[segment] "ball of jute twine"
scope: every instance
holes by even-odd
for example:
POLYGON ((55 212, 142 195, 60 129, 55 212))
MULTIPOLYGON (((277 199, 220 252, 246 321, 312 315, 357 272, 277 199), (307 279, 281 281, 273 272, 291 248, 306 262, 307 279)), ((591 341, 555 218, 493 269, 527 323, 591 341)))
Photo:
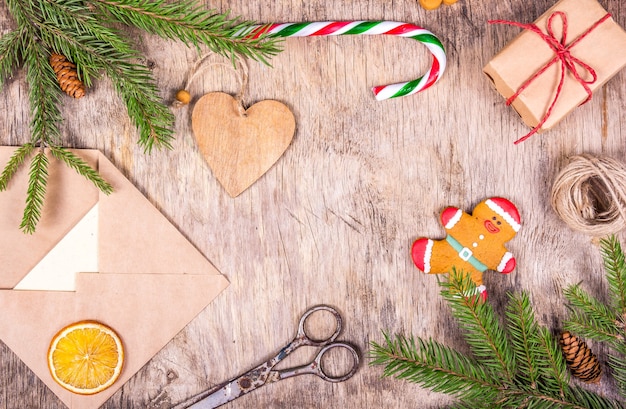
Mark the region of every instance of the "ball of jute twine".
POLYGON ((553 185, 551 201, 552 206, 555 211, 569 227, 595 237, 601 237, 617 233, 626 227, 626 166, 617 160, 607 157, 597 157, 586 154, 572 157, 570 162, 557 176, 553 185))

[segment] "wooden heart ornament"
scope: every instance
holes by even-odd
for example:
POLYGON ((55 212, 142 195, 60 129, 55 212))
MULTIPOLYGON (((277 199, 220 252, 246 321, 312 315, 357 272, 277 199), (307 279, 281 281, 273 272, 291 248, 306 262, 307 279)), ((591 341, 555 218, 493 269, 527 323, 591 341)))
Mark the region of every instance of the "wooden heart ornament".
POLYGON ((229 94, 218 92, 205 94, 196 102, 192 115, 192 128, 200 150, 215 176, 231 197, 235 197, 244 191, 269 170, 285 151, 289 145, 295 132, 295 117, 286 105, 274 100, 262 100, 244 111, 239 102, 229 94))

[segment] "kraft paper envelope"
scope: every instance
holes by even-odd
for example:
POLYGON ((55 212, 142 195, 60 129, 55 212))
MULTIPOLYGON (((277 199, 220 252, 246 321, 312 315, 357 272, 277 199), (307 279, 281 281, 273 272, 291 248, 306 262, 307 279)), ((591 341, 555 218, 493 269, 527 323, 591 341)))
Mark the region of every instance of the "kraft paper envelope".
MULTIPOLYGON (((115 189, 110 196, 104 195, 82 176, 50 156, 48 187, 42 217, 35 234, 28 236, 19 230, 27 190, 28 164, 22 167, 9 184, 7 191, 0 193, 0 338, 70 408, 87 409, 99 407, 145 364, 228 285, 228 281, 211 264, 102 154, 94 150, 73 151, 93 166, 115 189), (54 335, 65 326, 81 320, 97 320, 113 328, 120 336, 125 348, 125 365, 119 380, 109 389, 91 396, 81 396, 63 389, 51 378, 46 360, 49 344, 54 335)), ((4 167, 15 148, 0 146, 0 167, 4 167)))

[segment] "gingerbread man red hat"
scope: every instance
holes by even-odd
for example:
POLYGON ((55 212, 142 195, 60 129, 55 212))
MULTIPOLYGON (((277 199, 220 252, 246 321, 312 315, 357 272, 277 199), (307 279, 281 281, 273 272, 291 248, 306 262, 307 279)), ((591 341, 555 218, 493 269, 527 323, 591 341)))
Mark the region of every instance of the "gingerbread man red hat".
POLYGON ((495 212, 504 218, 505 222, 506 220, 515 232, 519 231, 521 224, 521 219, 518 210, 514 204, 508 200, 504 198, 498 197, 487 199, 486 204, 495 212))

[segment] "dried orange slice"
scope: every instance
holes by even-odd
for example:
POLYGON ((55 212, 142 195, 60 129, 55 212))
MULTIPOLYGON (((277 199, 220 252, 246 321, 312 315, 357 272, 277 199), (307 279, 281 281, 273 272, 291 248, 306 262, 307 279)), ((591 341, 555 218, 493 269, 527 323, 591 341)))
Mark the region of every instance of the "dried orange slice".
POLYGON ((82 321, 65 327, 57 333, 51 342, 48 353, 48 365, 53 379, 66 389, 78 394, 88 395, 100 392, 112 385, 117 379, 121 373, 124 359, 124 353, 122 343, 118 335, 112 329, 105 325, 94 321, 82 321))

